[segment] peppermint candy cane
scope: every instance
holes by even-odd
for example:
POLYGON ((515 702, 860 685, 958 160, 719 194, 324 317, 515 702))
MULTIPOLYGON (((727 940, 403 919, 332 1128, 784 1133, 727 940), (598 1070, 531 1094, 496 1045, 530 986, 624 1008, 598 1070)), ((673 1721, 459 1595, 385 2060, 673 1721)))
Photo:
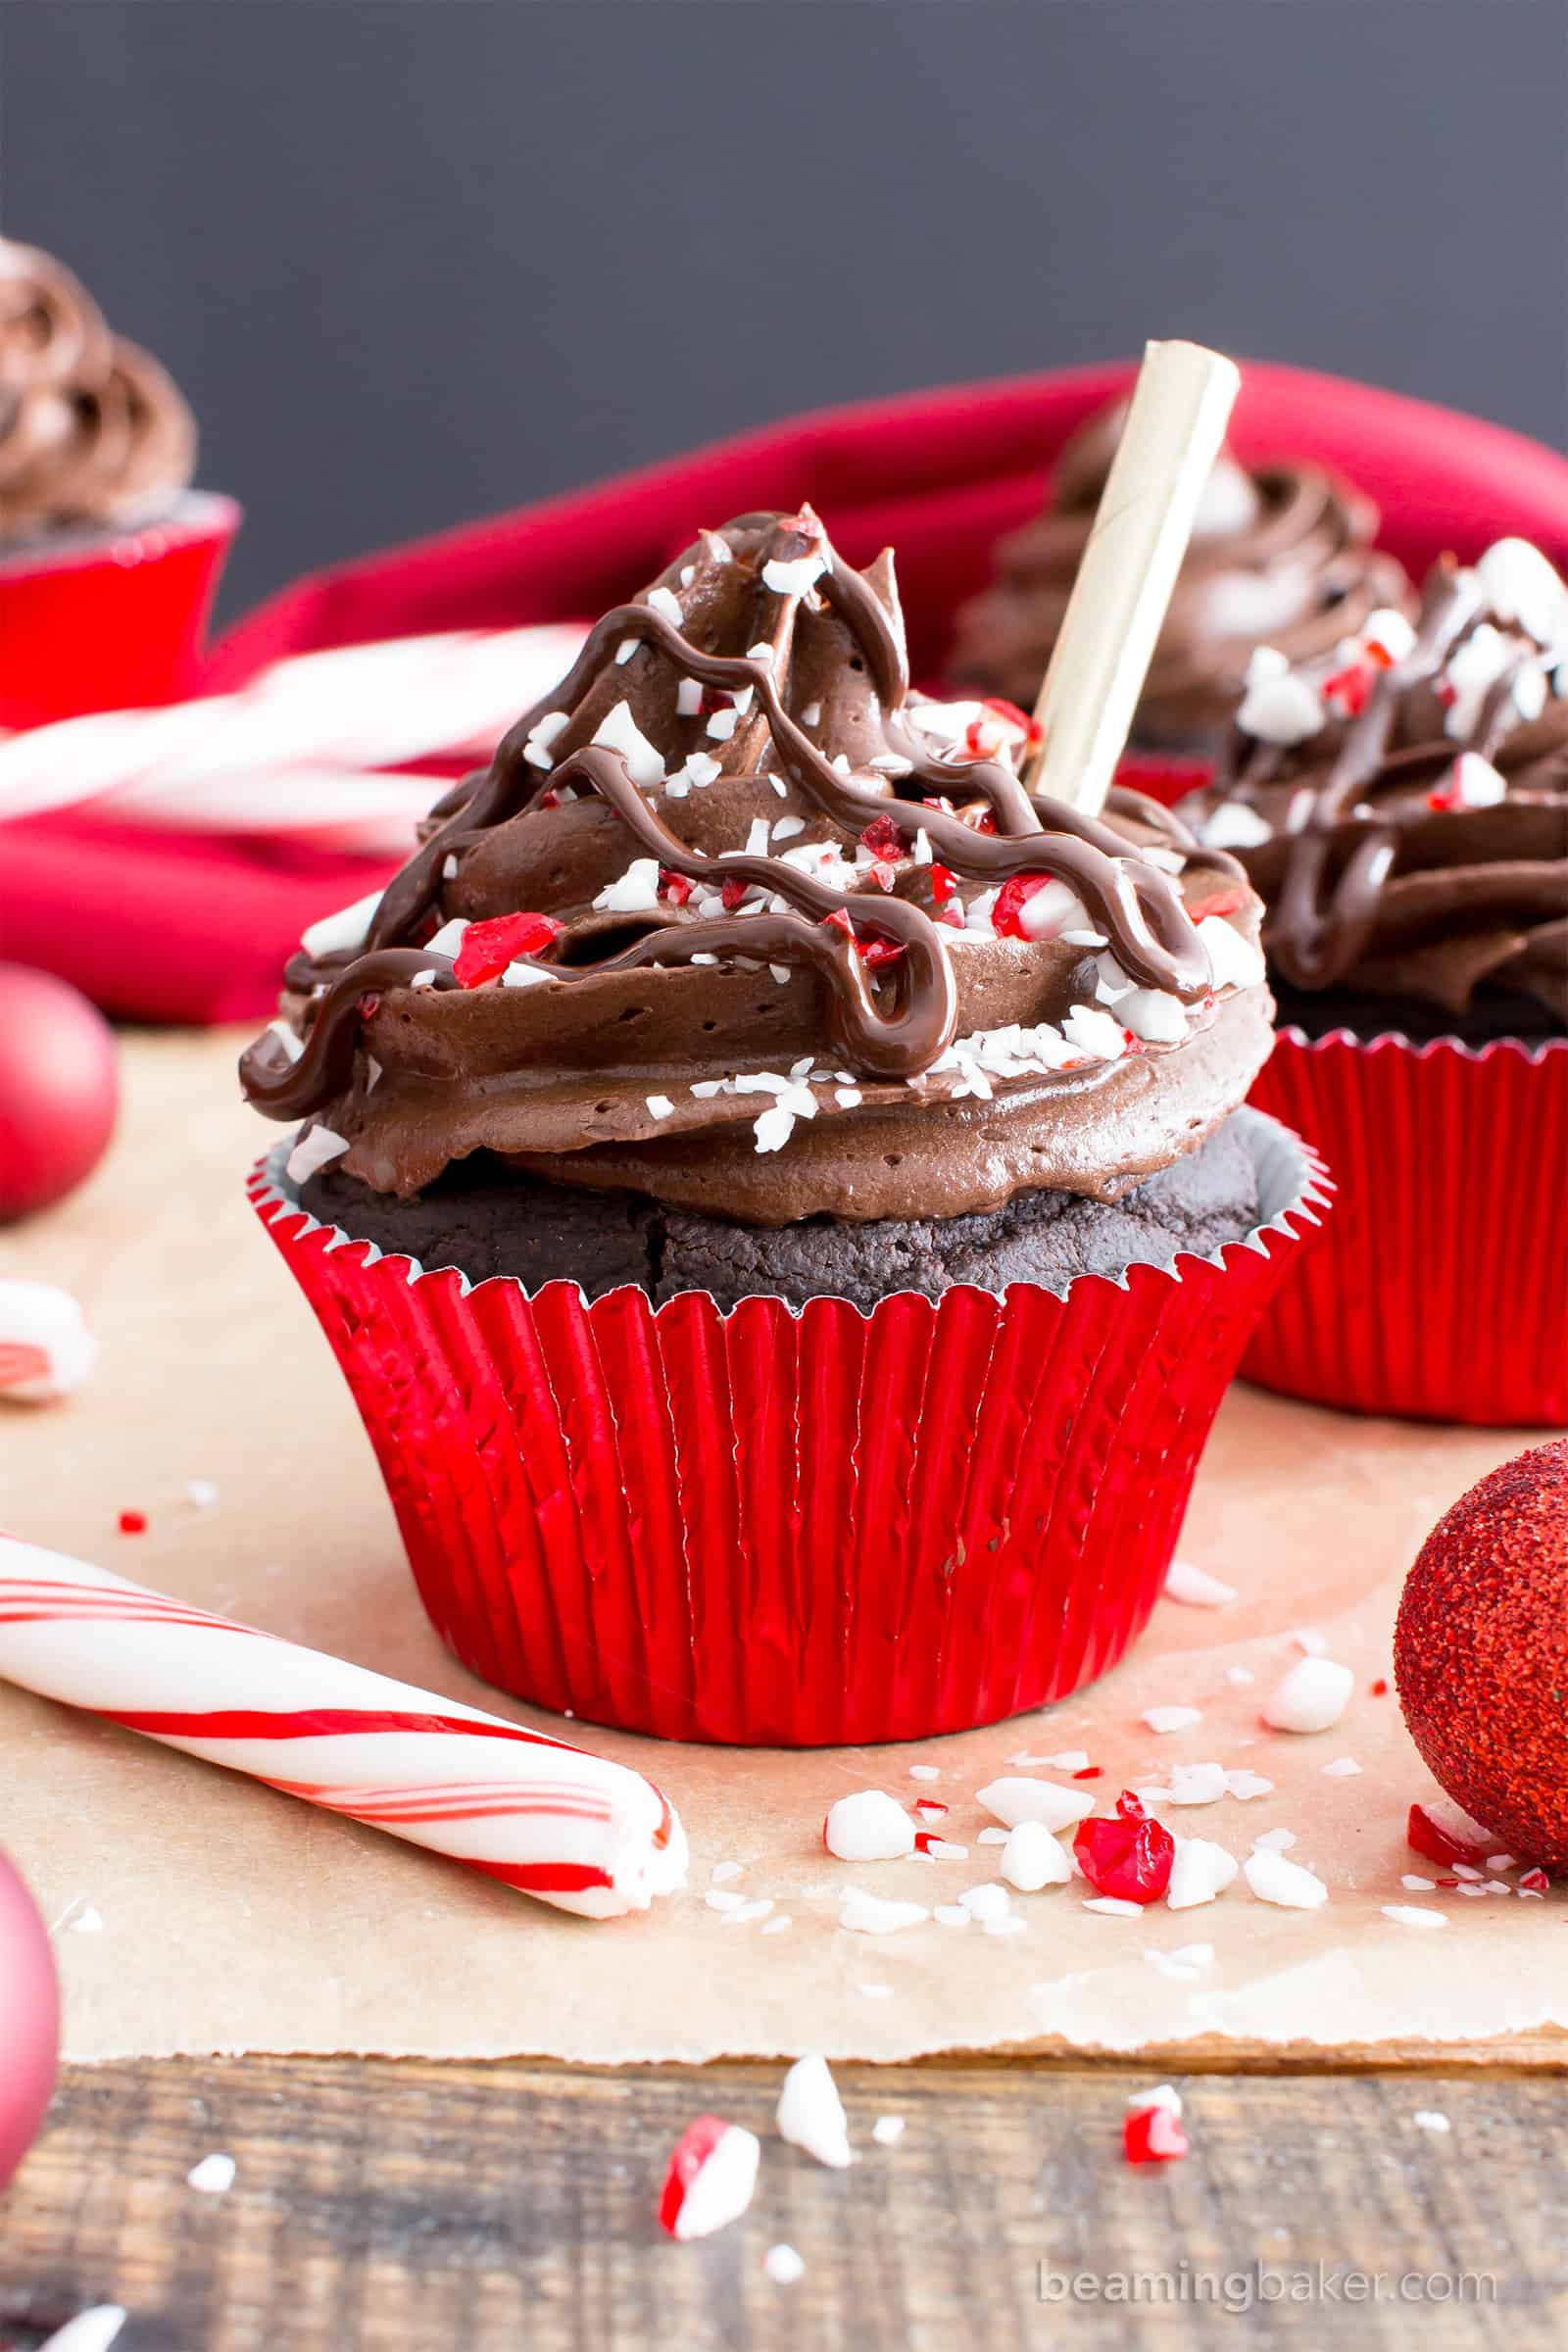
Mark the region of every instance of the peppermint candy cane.
POLYGON ((600 1919, 641 1909, 684 1883, 688 1850, 680 1822, 662 1792, 641 1775, 528 1729, 168 1598, 103 1570, 0 1534, 0 1677, 466 1864, 560 1908, 600 1919))

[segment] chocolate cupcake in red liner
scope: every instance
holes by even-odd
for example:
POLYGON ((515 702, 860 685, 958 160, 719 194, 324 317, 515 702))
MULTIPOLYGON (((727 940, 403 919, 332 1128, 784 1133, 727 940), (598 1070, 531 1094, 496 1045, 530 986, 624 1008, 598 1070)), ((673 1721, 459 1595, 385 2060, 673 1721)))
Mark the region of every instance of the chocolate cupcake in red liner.
POLYGON ((24 728, 87 711, 176 700, 194 684, 207 610, 240 514, 231 500, 190 490, 196 455, 196 427, 184 399, 157 360, 109 330, 95 303, 74 276, 49 255, 0 237, 0 728, 24 728))
MULTIPOLYGON (((1137 750, 1209 760, 1218 752, 1245 690, 1249 660, 1260 642, 1282 647, 1297 662, 1329 651, 1380 607, 1414 612, 1414 592, 1400 563, 1372 544, 1381 519, 1376 505, 1353 485, 1317 466, 1284 460, 1249 470, 1223 451, 1212 469, 1133 722, 1137 750)), ((1126 417, 1125 403, 1099 411, 1065 443, 1054 469, 1047 511, 1000 542, 993 584, 959 610, 948 669, 953 678, 1032 708, 1061 627, 1126 417)))
POLYGON ((852 570, 808 513, 745 515, 698 539, 645 594, 602 619, 570 673, 435 814, 422 847, 379 900, 314 928, 288 971, 282 1018, 243 1057, 245 1091, 268 1116, 307 1124, 256 1170, 252 1197, 337 1350, 377 1451, 425 1604, 444 1640, 485 1679, 552 1708, 675 1738, 794 1744, 907 1738, 973 1725, 1060 1695, 1112 1663, 1145 1621, 1165 1573, 1200 1446, 1249 1333, 1320 1197, 1308 1153, 1274 1121, 1238 1109, 1272 1036, 1253 897, 1234 860, 1136 795, 1114 794, 1102 820, 1032 796, 1019 781, 1025 724, 910 693, 891 560, 852 570))
POLYGON ((1263 936, 1285 1026, 1251 1102, 1298 1125, 1329 1159, 1341 1194, 1334 1224, 1261 1325, 1244 1368, 1266 1385, 1335 1405, 1483 1424, 1561 1424, 1568 1416, 1568 590, 1543 555, 1521 540, 1507 540, 1467 569, 1446 561, 1431 573, 1414 628, 1391 611, 1312 665, 1258 656, 1220 782, 1180 806, 1206 843, 1235 851, 1268 905, 1263 936))

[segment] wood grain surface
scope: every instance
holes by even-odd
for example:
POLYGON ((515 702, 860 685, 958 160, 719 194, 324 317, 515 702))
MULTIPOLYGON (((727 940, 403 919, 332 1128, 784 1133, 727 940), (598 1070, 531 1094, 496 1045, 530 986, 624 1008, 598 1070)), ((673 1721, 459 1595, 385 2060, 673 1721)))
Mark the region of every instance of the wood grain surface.
POLYGON ((1182 2075, 1193 2154, 1174 2166, 1129 2169, 1119 2149, 1127 2090, 1154 2080, 1149 2069, 971 2061, 838 2071, 860 2159, 850 2174, 830 2173, 771 2134, 779 2069, 742 2065, 656 2071, 251 2059, 72 2070, 48 2130, 0 2211, 0 2339, 24 2348, 83 2304, 117 2300, 130 2311, 122 2352, 642 2352, 770 2345, 919 2352, 1071 2342, 1082 2352, 1226 2341, 1382 2348, 1548 2345, 1568 2332, 1568 2110, 1558 2070, 1182 2075), (764 2135, 762 2175, 751 2214, 710 2241, 678 2247, 658 2231, 654 2208, 670 2143, 702 2110, 718 2111, 764 2135), (233 2189, 213 2199, 184 2184, 189 2167, 214 2150, 237 2159, 233 2189), (761 2258, 784 2241, 808 2264, 797 2285, 772 2284, 761 2258), (881 2114, 906 2119, 896 2147, 870 2140, 881 2114), (1420 2110, 1447 2115, 1446 2134, 1417 2125, 1420 2110))

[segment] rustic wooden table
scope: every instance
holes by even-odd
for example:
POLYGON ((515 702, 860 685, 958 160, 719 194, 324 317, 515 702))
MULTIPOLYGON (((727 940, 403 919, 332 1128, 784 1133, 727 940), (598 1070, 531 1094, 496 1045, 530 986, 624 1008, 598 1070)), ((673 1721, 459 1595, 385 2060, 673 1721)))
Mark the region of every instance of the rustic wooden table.
POLYGON ((844 2175, 771 2142, 752 2213, 708 2242, 678 2247, 659 2232, 653 2210, 669 2146, 692 2115, 709 2108, 768 2133, 780 2070, 758 2065, 638 2070, 312 2060, 183 2061, 71 2070, 46 2133, 0 2211, 0 2339, 24 2348, 86 2303, 125 2305, 122 2352, 606 2352, 801 2344, 880 2352, 1047 2344, 1066 2326, 1083 2351, 1212 2341, 1216 2321, 1234 2313, 1250 2342, 1394 2348, 1557 2344, 1568 2330, 1568 2120, 1558 2044, 1545 2039, 1435 2067, 1382 2063, 1366 2070, 1179 2073, 1194 2149, 1185 2163, 1131 2170, 1119 2155, 1124 2097, 1151 2070, 1005 2058, 837 2071, 863 2161, 844 2175), (236 2158, 234 2186, 215 2199, 184 2185, 189 2167, 214 2150, 236 2158), (770 2282, 761 2256, 785 2240, 808 2264, 794 2286, 770 2282), (869 2126, 884 2113, 906 2119, 896 2147, 872 2147, 869 2126), (1426 2110, 1448 2118, 1447 2133, 1414 2122, 1426 2110))

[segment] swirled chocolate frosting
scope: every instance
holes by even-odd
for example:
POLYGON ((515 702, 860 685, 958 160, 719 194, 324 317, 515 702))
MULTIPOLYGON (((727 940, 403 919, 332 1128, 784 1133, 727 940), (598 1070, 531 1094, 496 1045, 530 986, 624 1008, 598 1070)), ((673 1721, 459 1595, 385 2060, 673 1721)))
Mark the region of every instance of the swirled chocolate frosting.
POLYGON ((196 440, 192 415, 170 377, 150 356, 110 331, 86 290, 57 262, 40 252, 0 237, 0 538, 13 539, 71 524, 120 525, 151 518, 189 484, 194 470, 196 440))
MULTIPOLYGON (((1312 466, 1281 463, 1249 472, 1223 452, 1211 475, 1140 702, 1134 739, 1153 749, 1213 749, 1241 699, 1250 655, 1260 641, 1280 647, 1298 662, 1326 651, 1379 607, 1414 608, 1409 583, 1396 561, 1371 547, 1380 516, 1372 503, 1344 481, 1312 466)), ((1124 405, 1099 413, 1065 445, 1055 466, 1048 510, 999 544, 994 583, 959 611, 950 671, 953 678, 1032 708, 1061 624, 1124 422, 1124 405)))
POLYGON ((770 1226, 823 1212, 854 1219, 959 1214, 1048 1185, 1111 1200, 1199 1144, 1243 1098, 1268 1048, 1270 1010, 1255 935, 1259 909, 1235 864, 1138 795, 1116 793, 1102 821, 1031 795, 1019 778, 1027 731, 980 704, 939 704, 910 692, 891 557, 853 570, 808 512, 746 514, 697 539, 648 591, 600 620, 571 670, 433 814, 421 846, 377 903, 313 928, 286 975, 285 1017, 242 1057, 246 1094, 270 1117, 313 1120, 302 1165, 332 1158, 376 1191, 410 1197, 476 1151, 531 1173, 770 1226))
POLYGON ((1292 667, 1278 654, 1259 654, 1218 784, 1182 807, 1204 840, 1236 850, 1267 903, 1264 941, 1283 983, 1302 991, 1345 990, 1435 1005, 1460 1019, 1494 992, 1539 1005, 1554 1024, 1568 1027, 1568 591, 1540 551, 1513 539, 1497 543, 1471 568, 1445 559, 1429 575, 1414 629, 1390 612, 1314 663, 1292 667))

